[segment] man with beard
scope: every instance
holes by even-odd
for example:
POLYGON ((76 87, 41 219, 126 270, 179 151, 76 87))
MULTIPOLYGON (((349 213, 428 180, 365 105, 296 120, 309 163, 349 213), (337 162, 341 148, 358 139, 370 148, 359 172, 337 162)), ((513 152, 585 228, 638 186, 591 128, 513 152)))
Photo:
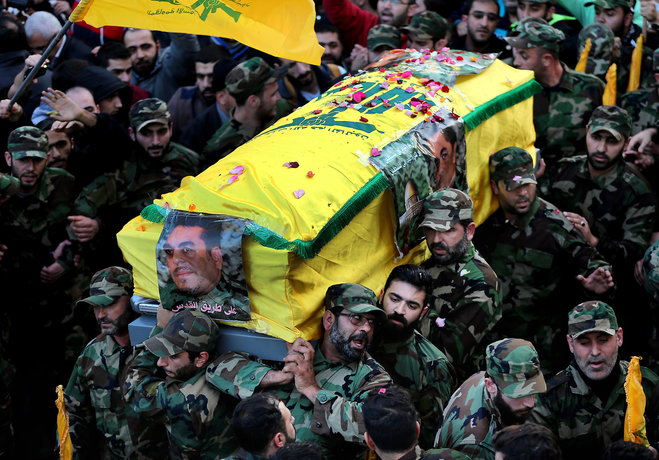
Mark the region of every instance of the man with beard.
POLYGON ((162 51, 160 41, 155 39, 153 31, 142 29, 126 29, 123 40, 126 47, 129 51, 132 65, 132 71, 131 82, 147 91, 154 97, 167 101, 179 87, 186 83, 194 69, 194 58, 199 49, 199 44, 195 35, 170 33, 171 44, 162 51))
POLYGON ((480 226, 473 243, 490 263, 502 283, 503 299, 502 304, 503 318, 492 331, 500 337, 516 336, 532 341, 538 350, 545 369, 556 371, 561 361, 561 349, 556 343, 566 327, 559 319, 561 307, 575 298, 584 297, 584 288, 590 296, 603 294, 613 286, 613 278, 608 264, 596 250, 586 242, 582 235, 556 207, 536 196, 536 183, 531 155, 520 147, 508 147, 492 154, 489 159, 490 181, 493 194, 497 197, 500 207, 480 226))
POLYGON ((263 460, 269 458, 282 447, 289 444, 295 443, 296 434, 294 424, 295 420, 290 411, 283 402, 272 393, 256 393, 248 398, 241 400, 235 408, 232 419, 232 424, 235 435, 241 447, 240 453, 226 460, 263 460))
POLYGON ((319 66, 313 66, 307 63, 294 61, 281 58, 282 64, 286 66, 287 70, 286 76, 279 81, 279 91, 282 98, 287 100, 294 108, 300 107, 318 96, 323 92, 330 88, 334 81, 341 75, 341 71, 337 65, 333 64, 323 63, 319 66))
MULTIPOLYGON (((177 188, 182 177, 198 173, 199 156, 194 152, 180 145, 170 141, 172 129, 171 117, 166 104, 161 100, 154 98, 138 101, 129 112, 129 134, 132 141, 133 151, 129 153, 120 170, 100 176, 82 190, 75 202, 75 215, 69 216, 72 230, 81 242, 88 242, 95 238, 103 222, 105 235, 112 238, 124 223, 139 213, 156 198, 177 188)), ((85 120, 90 119, 95 123, 96 118, 76 105, 74 114, 68 118, 85 120)), ((51 97, 58 98, 62 95, 55 91, 51 97)))
POLYGON ((122 382, 127 365, 133 358, 133 349, 130 343, 128 324, 138 316, 131 308, 130 299, 133 289, 132 274, 125 268, 114 266, 96 272, 92 278, 90 288, 90 296, 77 302, 91 306, 102 333, 88 344, 78 358, 65 391, 66 410, 69 420, 69 429, 75 457, 81 459, 104 458, 118 458, 134 459, 145 453, 154 459, 167 453, 164 426, 155 424, 140 424, 137 418, 123 400, 122 382))
POLYGON ((252 395, 255 391, 267 388, 283 400, 295 419, 296 439, 301 442, 314 442, 320 445, 328 459, 342 459, 353 458, 364 453, 363 418, 361 412, 361 404, 371 391, 391 386, 392 381, 388 374, 366 351, 377 325, 386 318, 384 311, 377 307, 376 295, 369 289, 359 284, 344 283, 328 287, 324 302, 325 310, 322 319, 323 337, 315 346, 300 337, 293 343, 284 359, 285 365, 282 370, 276 370, 248 358, 240 353, 226 353, 209 367, 206 378, 211 384, 235 397, 244 398, 252 395))
POLYGON ((223 56, 220 48, 213 44, 210 44, 201 49, 194 60, 196 84, 193 86, 185 86, 178 89, 168 101, 168 106, 171 113, 173 125, 173 137, 176 141, 192 120, 215 102, 215 92, 212 87, 214 66, 223 56))
POLYGON ((467 14, 462 14, 462 20, 467 24, 467 32, 464 36, 455 38, 448 46, 455 49, 463 50, 480 53, 501 53, 498 58, 503 59, 510 58, 510 51, 505 42, 495 35, 495 31, 500 19, 499 12, 499 3, 495 0, 469 0, 464 7, 467 14))
POLYGON ((277 114, 277 103, 281 98, 278 85, 278 81, 285 69, 274 69, 259 57, 254 57, 235 66, 225 77, 226 89, 235 100, 236 105, 231 111, 230 116, 212 136, 206 144, 202 152, 204 163, 212 164, 229 154, 236 148, 254 137, 265 128, 266 124, 274 119, 277 114))
POLYGON ((432 280, 427 271, 415 265, 399 265, 392 270, 380 295, 379 302, 387 317, 381 329, 376 335, 374 343, 369 351, 375 360, 382 365, 391 376, 395 384, 408 392, 420 419, 421 431, 419 437, 419 445, 426 450, 433 447, 436 428, 440 422, 443 408, 451 395, 455 384, 455 371, 445 355, 427 339, 416 330, 421 318, 427 313, 432 285, 432 280))
POLYGON ((487 345, 486 354, 486 372, 478 372, 471 376, 456 390, 448 404, 437 437, 438 445, 457 450, 473 459, 486 460, 494 460, 495 455, 493 441, 493 436, 504 427, 523 423, 530 415, 533 408, 536 394, 544 393, 547 387, 541 370, 537 352, 530 342, 515 338, 507 338, 487 345))
MULTIPOLYGON (((532 420, 549 428, 557 437, 565 459, 600 458, 608 445, 623 438, 623 427, 627 405, 625 391, 629 362, 618 359, 619 349, 623 342, 623 330, 619 326, 613 309, 605 303, 598 301, 587 301, 576 306, 569 312, 567 342, 574 359, 567 368, 547 381, 547 394, 539 396, 537 405, 530 416, 532 420)), ((656 422, 656 415, 650 412, 657 407, 649 399, 659 381, 659 377, 649 369, 640 366, 642 389, 648 399, 644 417, 650 425, 656 422)), ((648 435, 655 434, 648 430, 648 435)))
POLYGON ((461 378, 465 378, 478 368, 476 362, 478 358, 477 348, 484 337, 501 318, 501 292, 497 275, 471 243, 475 232, 475 225, 473 221, 473 203, 467 194, 456 189, 447 188, 432 193, 424 200, 424 216, 419 228, 424 231, 431 256, 423 265, 432 278, 432 290, 428 298, 429 312, 421 321, 420 332, 446 354, 461 378))
POLYGON ((325 19, 320 21, 317 21, 314 28, 315 30, 319 45, 323 47, 324 51, 321 57, 321 62, 327 64, 333 64, 339 67, 340 72, 345 74, 347 66, 344 61, 344 46, 342 42, 338 28, 325 19))
POLYGON ((213 359, 220 334, 219 328, 208 315, 196 311, 184 310, 171 316, 162 330, 158 325, 167 320, 160 316, 165 310, 159 309, 158 323, 147 340, 136 348, 136 356, 127 369, 124 396, 129 405, 146 419, 163 419, 168 433, 171 458, 225 458, 237 451, 238 445, 231 429, 231 415, 237 401, 216 389, 206 381, 206 369, 213 359))
POLYGON ((637 260, 641 259, 649 243, 655 223, 656 199, 648 184, 635 167, 622 159, 631 133, 631 118, 625 110, 615 106, 601 106, 594 110, 587 126, 586 144, 588 154, 563 159, 543 177, 541 190, 543 195, 562 210, 568 219, 592 247, 597 249, 613 266, 617 284, 614 305, 636 304, 633 313, 622 309, 617 313, 631 340, 626 348, 633 354, 643 353, 647 349, 651 323, 637 321, 638 315, 649 316, 649 301, 634 279, 634 266, 637 260))

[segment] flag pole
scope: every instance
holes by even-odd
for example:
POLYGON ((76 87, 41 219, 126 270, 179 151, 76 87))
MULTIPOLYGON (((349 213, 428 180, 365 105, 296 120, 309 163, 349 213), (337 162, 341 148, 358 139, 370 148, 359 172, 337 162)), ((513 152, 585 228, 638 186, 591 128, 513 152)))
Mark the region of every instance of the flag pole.
POLYGON ((12 97, 6 110, 11 111, 12 106, 31 84, 33 76, 37 73, 49 55, 56 45, 69 30, 73 23, 69 20, 67 20, 58 33, 50 43, 43 53, 41 57, 24 79, 17 91, 12 97))

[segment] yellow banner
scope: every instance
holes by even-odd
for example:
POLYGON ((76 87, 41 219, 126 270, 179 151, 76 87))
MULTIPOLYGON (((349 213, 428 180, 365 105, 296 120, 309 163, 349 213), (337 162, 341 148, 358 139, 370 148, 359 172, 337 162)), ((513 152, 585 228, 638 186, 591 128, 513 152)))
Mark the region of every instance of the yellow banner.
POLYGON ((315 17, 315 8, 312 0, 288 0, 284 2, 274 2, 270 0, 254 0, 247 2, 239 2, 215 0, 133 0, 128 2, 124 0, 82 0, 69 17, 72 22, 84 21, 93 27, 118 26, 173 32, 207 35, 234 39, 246 45, 275 56, 318 65, 324 49, 318 44, 314 29, 315 17))

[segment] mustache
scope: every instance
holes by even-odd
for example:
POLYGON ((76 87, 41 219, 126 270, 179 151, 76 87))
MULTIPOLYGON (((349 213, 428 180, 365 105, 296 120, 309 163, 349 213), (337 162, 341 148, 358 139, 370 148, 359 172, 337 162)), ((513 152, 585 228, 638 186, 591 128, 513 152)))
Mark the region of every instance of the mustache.
POLYGON ((352 335, 348 338, 348 341, 357 340, 364 340, 367 344, 368 342, 368 335, 363 331, 359 332, 358 332, 352 335))
POLYGON ((442 242, 437 242, 439 243, 432 243, 430 247, 431 250, 437 248, 443 249, 444 250, 448 250, 449 248, 449 247, 446 243, 442 242))
POLYGON ((398 313, 393 313, 389 315, 388 314, 388 319, 391 320, 397 321, 403 324, 403 326, 408 326, 407 320, 405 318, 402 314, 398 313))
POLYGON ((97 322, 100 326, 100 324, 106 322, 104 323, 109 323, 114 324, 114 321, 107 317, 105 317, 97 319, 97 322))

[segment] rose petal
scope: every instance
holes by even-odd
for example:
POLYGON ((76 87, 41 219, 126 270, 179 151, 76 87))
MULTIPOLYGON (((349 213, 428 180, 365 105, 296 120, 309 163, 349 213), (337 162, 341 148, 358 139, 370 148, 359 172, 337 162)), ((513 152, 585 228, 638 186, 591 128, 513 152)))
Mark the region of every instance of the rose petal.
POLYGON ((353 101, 357 103, 361 102, 366 96, 364 92, 358 91, 359 92, 355 92, 352 96, 353 101))
POLYGON ((415 89, 414 88, 410 86, 411 87, 406 88, 405 91, 409 93, 411 93, 415 91, 415 89))
POLYGON ((389 88, 389 84, 385 81, 380 84, 380 87, 385 90, 389 88))
POLYGON ((461 56, 457 56, 456 59, 458 61, 462 61, 465 59, 461 56))
POLYGON ((315 175, 312 171, 308 171, 307 174, 307 175, 309 178, 313 178, 315 175))
POLYGON ((435 321, 436 326, 441 328, 445 326, 445 319, 443 318, 437 317, 435 321))
POLYGON ((239 175, 243 174, 244 170, 244 166, 240 165, 236 167, 229 171, 229 173, 235 175, 239 175))
POLYGON ((368 122, 368 119, 362 116, 359 121, 364 122, 368 122))
POLYGON ((517 175, 516 175, 511 179, 515 182, 517 182, 522 179, 521 176, 517 175))
POLYGON ((227 182, 227 185, 229 185, 233 183, 238 180, 239 176, 235 175, 229 178, 227 182))
POLYGON ((410 71, 406 71, 400 74, 401 79, 402 78, 410 78, 412 76, 412 72, 410 71))
POLYGON ((189 210, 191 211, 195 211, 196 209, 196 205, 194 204, 190 204, 189 206, 189 210))
POLYGON ((375 147, 374 146, 371 150, 371 156, 376 157, 381 155, 381 153, 379 149, 375 147))
POLYGON ((318 109, 313 111, 314 114, 318 114, 322 113, 322 110, 318 109))
POLYGON ((446 93, 449 92, 449 87, 446 85, 442 85, 441 90, 441 91, 446 93))
POLYGON ((285 166, 288 168, 297 168, 299 167, 299 163, 294 161, 295 162, 288 162, 284 163, 284 167, 285 166))
POLYGON ((305 191, 302 189, 297 189, 299 190, 295 190, 293 193, 295 197, 295 198, 300 199, 303 195, 304 197, 305 191))
POLYGON ((402 103, 398 103, 397 105, 396 103, 396 107, 397 109, 402 111, 405 110, 404 105, 402 103))
POLYGON ((147 229, 143 226, 141 225, 137 227, 136 230, 141 232, 145 232, 146 230, 147 229))

